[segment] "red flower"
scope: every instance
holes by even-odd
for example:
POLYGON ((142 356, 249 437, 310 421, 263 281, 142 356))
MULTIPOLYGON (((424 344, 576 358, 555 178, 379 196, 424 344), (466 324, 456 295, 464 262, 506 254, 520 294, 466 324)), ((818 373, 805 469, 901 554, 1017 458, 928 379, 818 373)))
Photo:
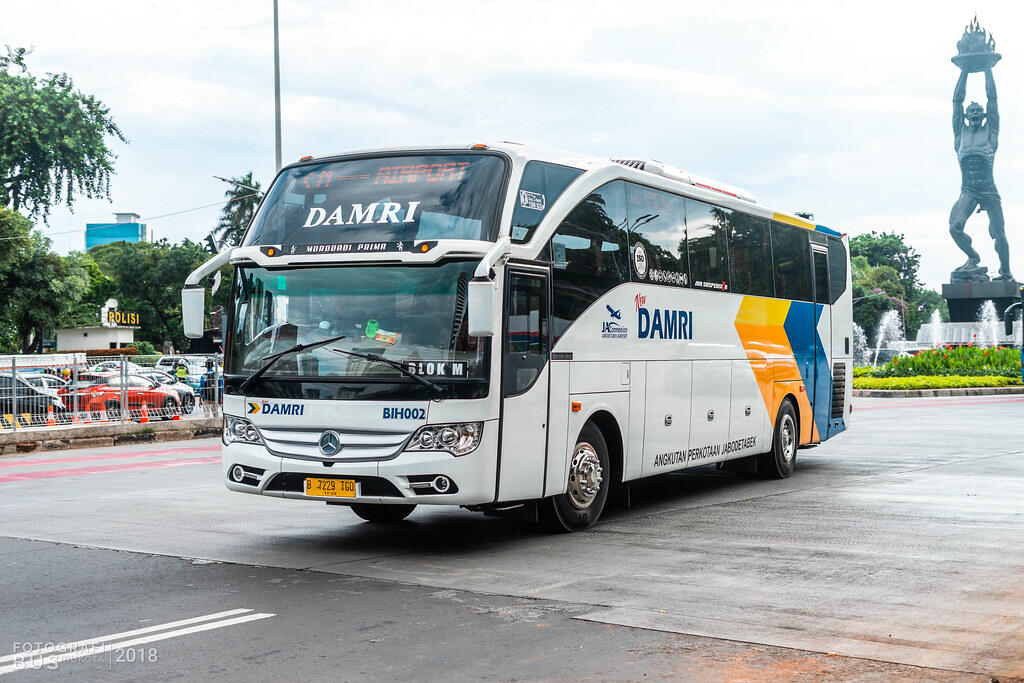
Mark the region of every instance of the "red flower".
POLYGON ((983 355, 987 356, 989 352, 987 351, 989 350, 985 350, 983 355))
POLYGON ((947 359, 948 356, 945 354, 943 354, 943 359, 947 359))
POLYGON ((969 347, 969 348, 973 346, 973 343, 972 342, 968 342, 967 346, 969 347))

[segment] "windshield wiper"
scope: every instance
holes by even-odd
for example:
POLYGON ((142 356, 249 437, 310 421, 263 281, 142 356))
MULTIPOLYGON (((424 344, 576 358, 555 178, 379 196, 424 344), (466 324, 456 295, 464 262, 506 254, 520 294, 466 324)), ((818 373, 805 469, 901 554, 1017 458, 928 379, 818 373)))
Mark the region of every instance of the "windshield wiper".
POLYGON ((283 356, 309 349, 318 347, 344 339, 346 335, 341 335, 305 344, 297 344, 289 348, 275 354, 270 355, 260 359, 264 364, 258 369, 246 378, 239 386, 239 391, 242 395, 246 394, 247 390, 283 356))
POLYGON ((330 348, 327 350, 344 355, 360 358, 373 362, 377 362, 385 364, 397 370, 402 374, 412 379, 418 383, 430 389, 434 394, 440 398, 445 392, 443 387, 420 376, 409 370, 399 362, 371 353, 366 354, 334 348, 330 348))

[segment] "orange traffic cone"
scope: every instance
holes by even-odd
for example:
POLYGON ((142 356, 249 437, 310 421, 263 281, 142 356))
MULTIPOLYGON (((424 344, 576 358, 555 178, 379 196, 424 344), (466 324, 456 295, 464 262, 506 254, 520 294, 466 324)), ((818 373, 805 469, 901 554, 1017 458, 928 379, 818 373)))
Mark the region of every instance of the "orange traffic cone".
POLYGON ((141 416, 139 422, 141 424, 148 423, 149 421, 147 402, 143 402, 141 412, 141 416))
POLYGON ((48 406, 46 426, 50 427, 51 426, 56 426, 56 423, 52 404, 48 406))

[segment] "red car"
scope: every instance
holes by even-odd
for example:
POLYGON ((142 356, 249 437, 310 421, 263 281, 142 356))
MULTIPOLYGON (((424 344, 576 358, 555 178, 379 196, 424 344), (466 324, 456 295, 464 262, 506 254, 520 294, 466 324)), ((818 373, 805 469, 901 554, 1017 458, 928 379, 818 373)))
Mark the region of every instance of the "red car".
MULTIPOLYGON (((125 406, 133 417, 138 417, 144 402, 153 418, 160 417, 167 419, 180 412, 180 401, 176 391, 148 378, 138 375, 128 375, 124 380, 124 392, 125 406)), ((116 417, 120 415, 122 395, 122 381, 119 376, 103 379, 103 383, 79 389, 79 410, 95 412, 106 410, 108 417, 116 417)))

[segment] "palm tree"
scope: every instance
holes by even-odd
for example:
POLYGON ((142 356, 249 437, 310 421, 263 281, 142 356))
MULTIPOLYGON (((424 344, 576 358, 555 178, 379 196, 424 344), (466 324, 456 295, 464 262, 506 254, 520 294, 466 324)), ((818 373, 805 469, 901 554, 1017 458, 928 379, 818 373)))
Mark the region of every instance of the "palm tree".
POLYGON ((253 171, 245 175, 227 179, 219 178, 231 184, 231 188, 225 192, 226 201, 217 224, 209 234, 217 241, 234 245, 239 244, 255 212, 262 195, 261 187, 258 181, 253 179, 253 171))

